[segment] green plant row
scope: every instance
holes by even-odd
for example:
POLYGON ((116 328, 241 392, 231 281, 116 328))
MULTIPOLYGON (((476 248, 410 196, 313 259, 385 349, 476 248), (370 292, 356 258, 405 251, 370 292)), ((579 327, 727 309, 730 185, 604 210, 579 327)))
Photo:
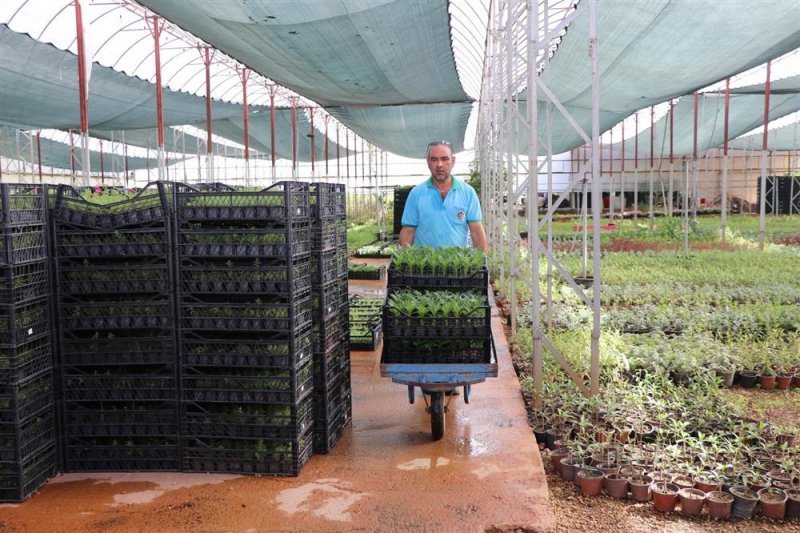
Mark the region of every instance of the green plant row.
POLYGON ((468 276, 480 271, 485 265, 485 258, 483 253, 480 249, 468 247, 448 247, 434 248, 423 246, 412 246, 414 247, 399 248, 392 255, 392 267, 399 273, 410 275, 417 275, 468 276))
POLYGON ((387 298, 389 313, 393 316, 428 317, 483 317, 485 313, 485 308, 488 304, 487 297, 476 291, 457 292, 447 291, 423 291, 408 289, 402 289, 394 292, 387 298))

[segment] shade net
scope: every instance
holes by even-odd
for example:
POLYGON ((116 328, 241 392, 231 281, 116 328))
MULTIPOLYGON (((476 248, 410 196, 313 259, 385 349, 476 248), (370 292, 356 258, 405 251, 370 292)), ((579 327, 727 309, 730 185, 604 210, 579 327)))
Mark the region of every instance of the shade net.
MULTIPOLYGON (((773 129, 768 131, 768 149, 775 150, 795 151, 800 150, 800 123, 794 122, 795 123, 773 129)), ((759 132, 737 138, 729 142, 729 148, 733 149, 756 150, 761 150, 763 146, 763 132, 759 132)))
MULTIPOLYGON (((716 0, 643 0, 634 2, 619 0, 600 2, 597 11, 598 51, 600 87, 601 131, 606 131, 634 111, 689 93, 782 55, 800 46, 800 2, 767 1, 757 2, 720 2, 716 0)), ((577 123, 587 132, 591 133, 591 61, 587 50, 589 36, 587 3, 581 3, 576 18, 570 25, 551 61, 549 86, 555 95, 573 114, 577 123)), ((554 117, 554 153, 563 152, 584 144, 584 140, 577 132, 570 134, 556 110, 554 117)), ((527 152, 527 132, 521 131, 518 148, 527 152)), ((544 93, 537 91, 540 118, 544 113, 544 93)), ((528 100, 524 92, 520 99, 528 100)))
POLYGON ((327 109, 332 115, 359 135, 370 140, 380 146, 392 146, 392 153, 411 158, 423 158, 428 143, 439 140, 445 140, 451 143, 456 153, 464 149, 464 136, 472 105, 471 103, 450 103, 448 104, 417 104, 398 106, 377 106, 369 107, 353 106, 331 107, 327 109))
MULTIPOLYGON (((37 141, 34 137, 32 151, 28 141, 19 142, 15 128, 5 127, 0 127, 0 154, 4 157, 32 162, 38 166, 40 158, 42 166, 60 169, 75 169, 78 173, 81 168, 82 155, 77 140, 74 147, 68 144, 42 137, 37 141)), ((158 168, 158 159, 130 156, 126 158, 120 155, 90 150, 90 168, 93 174, 108 173, 120 173, 126 170, 130 171, 150 168, 154 169, 158 168)))
MULTIPOLYGON (((157 129, 124 130, 120 131, 92 129, 90 133, 91 137, 154 150, 158 148, 157 129)), ((185 132, 179 132, 172 128, 164 128, 164 142, 165 150, 175 153, 194 153, 205 154, 207 149, 207 139, 198 137, 185 132)), ((212 142, 212 148, 215 154, 220 154, 224 153, 231 157, 243 157, 243 149, 212 142)))
MULTIPOLYGON (((667 157, 670 153, 670 143, 672 154, 677 156, 694 155, 695 139, 695 127, 694 96, 690 95, 681 98, 673 107, 673 117, 668 113, 658 120, 652 129, 648 127, 636 136, 625 140, 625 153, 634 156, 638 137, 638 157, 650 157, 651 133, 654 157, 667 157), (670 135, 670 122, 672 122, 672 132, 670 135)), ((758 84, 731 90, 729 105, 728 139, 733 139, 751 131, 764 123, 764 84, 758 84)), ((713 92, 698 94, 697 126, 696 143, 698 155, 711 148, 722 146, 724 142, 724 112, 725 100, 724 93, 713 92)), ((770 96, 769 122, 800 110, 800 75, 775 82, 780 91, 770 96)), ((621 143, 615 143, 611 148, 616 152, 622 152, 621 143)))

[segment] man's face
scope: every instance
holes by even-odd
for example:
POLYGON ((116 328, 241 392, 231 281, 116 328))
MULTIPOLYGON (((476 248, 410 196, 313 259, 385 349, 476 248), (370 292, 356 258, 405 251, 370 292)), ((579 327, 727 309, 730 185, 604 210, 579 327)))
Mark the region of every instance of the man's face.
POLYGON ((451 172, 455 162, 455 158, 452 153, 451 148, 445 145, 434 145, 431 149, 427 159, 427 163, 432 176, 437 182, 444 183, 451 177, 451 172))

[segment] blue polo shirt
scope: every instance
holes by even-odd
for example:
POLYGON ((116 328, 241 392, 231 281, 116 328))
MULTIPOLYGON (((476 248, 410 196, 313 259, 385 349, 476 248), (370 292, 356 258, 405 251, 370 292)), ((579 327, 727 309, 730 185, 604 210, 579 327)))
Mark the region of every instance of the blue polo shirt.
POLYGON ((468 223, 482 221, 480 202, 474 189, 467 183, 453 176, 451 189, 443 200, 438 189, 434 186, 432 177, 414 187, 408 195, 400 225, 415 228, 414 245, 435 247, 456 246, 468 246, 468 223))

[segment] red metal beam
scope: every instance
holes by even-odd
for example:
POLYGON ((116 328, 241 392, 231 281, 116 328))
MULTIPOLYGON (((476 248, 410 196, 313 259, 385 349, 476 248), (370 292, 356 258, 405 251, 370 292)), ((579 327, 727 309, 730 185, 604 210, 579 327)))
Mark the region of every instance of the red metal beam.
POLYGON ((237 69, 242 83, 243 111, 244 131, 245 161, 249 162, 249 119, 247 97, 247 83, 250 71, 247 67, 241 69, 237 69))
POLYGON ((212 133, 212 113, 211 90, 211 74, 210 67, 213 56, 216 51, 211 49, 212 48, 204 44, 203 48, 204 54, 201 56, 203 60, 205 68, 206 105, 207 139, 207 154, 211 154, 213 150, 212 133))
POLYGON ((78 67, 79 89, 79 105, 81 128, 81 132, 85 134, 88 132, 88 81, 86 77, 86 53, 84 39, 84 35, 82 11, 80 0, 74 0, 76 20, 76 28, 78 51, 78 67))
POLYGON ((157 113, 157 140, 159 149, 164 151, 164 132, 163 109, 163 92, 161 76, 160 41, 160 33, 161 25, 158 16, 152 16, 152 32, 155 44, 154 51, 156 80, 155 84, 157 113))

